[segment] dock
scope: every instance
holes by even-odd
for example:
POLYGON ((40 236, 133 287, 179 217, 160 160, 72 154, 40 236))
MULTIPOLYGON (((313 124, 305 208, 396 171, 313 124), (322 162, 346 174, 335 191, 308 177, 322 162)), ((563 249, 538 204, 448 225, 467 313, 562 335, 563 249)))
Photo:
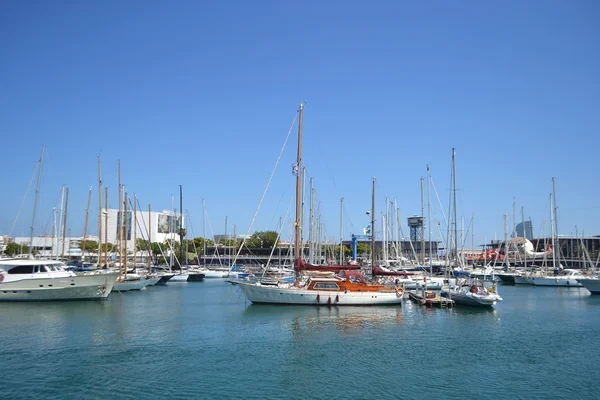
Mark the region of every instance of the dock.
POLYGON ((450 308, 454 306, 454 300, 444 297, 440 297, 437 293, 430 291, 426 291, 424 294, 422 290, 420 295, 418 290, 408 292, 409 298, 414 302, 427 307, 431 307, 450 308))

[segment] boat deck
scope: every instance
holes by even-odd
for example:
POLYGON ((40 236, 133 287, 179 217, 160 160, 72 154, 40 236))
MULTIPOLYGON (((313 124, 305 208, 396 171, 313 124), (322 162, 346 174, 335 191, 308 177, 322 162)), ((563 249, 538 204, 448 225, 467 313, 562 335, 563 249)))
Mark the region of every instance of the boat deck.
POLYGON ((441 297, 433 292, 427 292, 429 293, 433 293, 436 295, 433 297, 424 297, 421 290, 420 295, 417 290, 408 292, 409 297, 412 301, 424 306, 428 307, 432 307, 449 308, 454 306, 454 300, 452 300, 447 298, 441 297))

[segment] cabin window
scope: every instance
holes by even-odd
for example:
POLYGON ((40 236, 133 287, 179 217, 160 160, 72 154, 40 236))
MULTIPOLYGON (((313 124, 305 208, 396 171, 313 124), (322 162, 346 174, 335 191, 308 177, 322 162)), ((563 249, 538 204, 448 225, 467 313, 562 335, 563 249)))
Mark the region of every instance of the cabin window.
POLYGON ((38 265, 37 264, 34 268, 34 273, 38 273, 40 270, 40 266, 38 265))
POLYGON ((42 265, 41 267, 40 265, 40 272, 48 272, 48 271, 47 267, 42 265))
POLYGON ((31 265, 21 265, 23 266, 18 266, 14 267, 8 271, 8 274, 31 274, 33 270, 33 266, 31 265))
POLYGON ((317 282, 316 284, 315 282, 314 289, 317 290, 339 290, 339 286, 335 283, 331 282, 317 282))

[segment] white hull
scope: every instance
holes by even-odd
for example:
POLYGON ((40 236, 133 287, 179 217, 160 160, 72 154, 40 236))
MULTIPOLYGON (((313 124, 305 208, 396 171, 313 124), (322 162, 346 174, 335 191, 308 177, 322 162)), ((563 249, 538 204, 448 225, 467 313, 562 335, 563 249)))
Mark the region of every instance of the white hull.
POLYGON ((110 294, 118 274, 116 273, 108 273, 104 274, 87 274, 68 277, 53 278, 26 279, 9 282, 0 282, 0 301, 43 301, 66 300, 99 300, 106 299, 110 294))
POLYGON ((326 306, 330 305, 341 306, 376 305, 401 304, 402 300, 402 296, 399 297, 395 292, 347 292, 347 293, 336 291, 309 290, 292 287, 265 286, 258 284, 239 281, 237 283, 244 293, 247 299, 253 303, 281 304, 294 305, 317 305, 326 306))
POLYGON ((536 286, 543 286, 566 287, 582 287, 583 285, 579 283, 577 279, 573 278, 559 277, 550 277, 552 276, 546 277, 541 276, 539 277, 531 277, 532 284, 536 286))
POLYGON ((501 297, 495 294, 491 293, 486 295, 482 295, 468 292, 447 290, 443 292, 447 298, 453 299, 455 303, 461 305, 465 305, 481 307, 490 307, 496 304, 496 302, 503 300, 501 297))
POLYGON ((532 283, 531 277, 525 276, 514 275, 514 280, 515 284, 526 284, 531 285, 532 283))
POLYGON ((598 278, 581 278, 576 280, 581 284, 589 291, 593 294, 600 294, 600 279, 598 278))
POLYGON ((161 278, 161 276, 152 276, 150 277, 146 277, 147 282, 148 280, 147 286, 152 286, 156 285, 161 278))
POLYGON ((187 282, 189 277, 189 275, 184 273, 185 274, 176 274, 172 277, 170 278, 168 282, 187 282))
POLYGON ((135 278, 137 279, 126 280, 119 282, 115 283, 112 290, 116 292, 122 292, 136 290, 140 290, 148 286, 151 281, 144 278, 135 278))
POLYGON ((200 272, 205 275, 204 279, 209 279, 224 278, 228 277, 230 273, 229 270, 224 271, 214 270, 205 269, 201 269, 200 272))

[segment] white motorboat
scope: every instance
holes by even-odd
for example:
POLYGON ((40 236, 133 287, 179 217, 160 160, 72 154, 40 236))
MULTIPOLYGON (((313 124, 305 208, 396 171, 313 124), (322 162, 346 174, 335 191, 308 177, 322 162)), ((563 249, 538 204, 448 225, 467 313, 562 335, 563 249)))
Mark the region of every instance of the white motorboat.
POLYGON ((126 277, 124 276, 117 280, 114 285, 112 290, 122 292, 126 291, 139 290, 143 289, 148 286, 153 282, 156 283, 161 278, 155 279, 146 279, 146 277, 138 274, 128 274, 126 277))
POLYGON ((576 270, 570 269, 566 269, 561 272, 556 274, 547 274, 535 276, 532 276, 531 279, 532 284, 536 286, 544 286, 567 287, 580 287, 584 286, 577 279, 587 278, 576 270))
POLYGON ((600 278, 598 277, 586 277, 584 278, 577 278, 578 283, 579 283, 584 286, 587 290, 591 292, 591 294, 600 294, 600 278))
POLYGON ((503 300, 496 292, 496 287, 493 285, 486 289, 483 283, 483 281, 479 280, 466 279, 459 282, 455 285, 442 289, 441 296, 449 298, 459 305, 465 305, 481 307, 491 307, 498 302, 503 300))
POLYGON ((0 301, 39 301, 62 300, 99 300, 108 298, 119 273, 101 271, 81 274, 76 274, 63 268, 63 263, 58 261, 38 259, 0 259, 0 301))

